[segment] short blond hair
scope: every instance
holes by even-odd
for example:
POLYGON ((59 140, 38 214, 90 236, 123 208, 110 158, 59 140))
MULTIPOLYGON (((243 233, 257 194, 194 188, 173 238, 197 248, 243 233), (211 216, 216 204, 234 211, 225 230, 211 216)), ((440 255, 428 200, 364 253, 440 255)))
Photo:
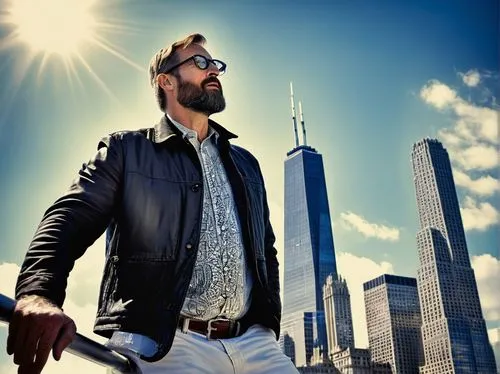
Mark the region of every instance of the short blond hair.
POLYGON ((175 42, 167 48, 162 48, 155 54, 151 60, 149 68, 150 78, 150 82, 155 91, 155 95, 159 106, 162 111, 166 111, 167 102, 165 94, 162 89, 158 84, 156 79, 159 74, 163 73, 179 62, 178 56, 175 52, 179 49, 185 49, 193 44, 205 45, 207 39, 202 35, 198 33, 193 33, 181 40, 175 42))

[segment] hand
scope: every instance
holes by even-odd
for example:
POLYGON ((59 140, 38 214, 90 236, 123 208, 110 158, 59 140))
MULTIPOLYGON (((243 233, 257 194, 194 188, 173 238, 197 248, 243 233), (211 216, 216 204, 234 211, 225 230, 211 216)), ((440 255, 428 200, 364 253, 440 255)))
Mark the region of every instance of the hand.
POLYGON ((9 355, 14 354, 14 363, 19 365, 18 374, 39 374, 46 363, 50 352, 52 349, 54 359, 58 362, 63 351, 73 340, 76 335, 76 326, 73 320, 69 317, 57 306, 45 297, 30 295, 21 298, 17 301, 9 327, 9 335, 7 341, 7 351, 9 355))

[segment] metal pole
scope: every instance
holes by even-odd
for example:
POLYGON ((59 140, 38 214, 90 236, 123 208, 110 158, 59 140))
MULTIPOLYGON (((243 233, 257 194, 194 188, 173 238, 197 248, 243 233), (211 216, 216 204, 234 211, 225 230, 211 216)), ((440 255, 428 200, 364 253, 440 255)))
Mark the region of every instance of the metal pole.
MULTIPOLYGON (((132 361, 130 361, 124 356, 110 349, 103 345, 77 333, 75 338, 71 344, 66 349, 66 351, 97 364, 111 368, 121 373, 131 373, 140 374, 140 371, 132 361)), ((9 323, 12 316, 16 301, 0 293, 0 322, 9 323)))
POLYGON ((299 142, 297 129, 297 125, 294 100, 293 86, 291 81, 290 83, 290 90, 291 96, 290 94, 291 105, 292 117, 294 129, 295 141, 295 147, 297 147, 299 146, 299 142))
POLYGON ((303 113, 301 101, 299 101, 299 111, 301 126, 302 126, 303 138, 304 145, 308 146, 307 145, 306 132, 304 119, 303 117, 303 113))

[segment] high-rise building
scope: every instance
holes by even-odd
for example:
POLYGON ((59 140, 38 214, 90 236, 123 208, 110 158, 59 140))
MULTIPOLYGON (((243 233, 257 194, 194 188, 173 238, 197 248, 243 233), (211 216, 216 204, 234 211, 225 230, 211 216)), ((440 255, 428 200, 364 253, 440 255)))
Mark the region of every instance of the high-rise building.
POLYGON ((333 364, 340 374, 373 374, 373 371, 371 363, 370 351, 367 349, 358 349, 351 347, 345 347, 345 348, 338 350, 330 356, 333 364))
POLYGON ((420 311, 416 279, 385 274, 363 284, 369 346, 372 361, 381 364, 387 363, 391 365, 393 373, 404 374, 417 374, 422 360, 421 339, 420 331, 421 325, 420 311))
POLYGON ((336 374, 393 374, 390 364, 382 364, 376 363, 371 360, 371 355, 368 349, 353 348, 349 347, 335 352, 331 356, 331 360, 333 365, 337 370, 336 374))
POLYGON ((329 274, 323 287, 323 296, 325 312, 325 319, 327 332, 328 346, 330 355, 338 350, 342 350, 346 348, 355 348, 350 298, 348 287, 345 279, 329 274))
POLYGON ((474 272, 471 267, 463 225, 448 153, 438 140, 426 138, 414 144, 411 154, 420 226, 417 238, 420 265, 418 271, 418 288, 423 319, 422 334, 425 363, 420 372, 426 374, 467 373, 496 373, 496 366, 492 348, 489 342, 485 322, 483 318, 474 272))
POLYGON ((292 109, 296 139, 295 148, 288 152, 285 162, 284 243, 284 280, 283 291, 282 340, 284 352, 290 357, 297 367, 307 365, 311 362, 314 347, 319 347, 324 357, 328 358, 328 349, 322 292, 322 288, 328 274, 332 273, 336 275, 336 266, 331 223, 322 156, 313 148, 305 144, 305 129, 302 114, 301 119, 304 138, 304 144, 299 146, 292 92, 292 109))

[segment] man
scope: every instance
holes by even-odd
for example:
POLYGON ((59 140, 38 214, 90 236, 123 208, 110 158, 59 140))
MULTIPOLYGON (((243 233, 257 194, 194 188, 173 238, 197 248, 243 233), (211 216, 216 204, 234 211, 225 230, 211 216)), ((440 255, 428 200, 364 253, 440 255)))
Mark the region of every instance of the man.
POLYGON ((67 279, 76 259, 107 229, 106 259, 94 331, 109 338, 108 345, 132 358, 144 373, 177 372, 212 373, 280 373, 297 372, 290 360, 280 351, 277 342, 281 312, 278 265, 263 178, 257 160, 247 151, 228 142, 236 136, 208 118, 211 114, 222 111, 226 106, 219 77, 227 68, 223 62, 212 58, 204 48, 205 38, 199 34, 193 34, 154 55, 150 65, 150 77, 159 106, 165 114, 153 128, 114 133, 100 141, 97 155, 82 168, 69 191, 47 210, 28 251, 16 285, 16 306, 10 327, 7 348, 22 373, 37 373, 41 371, 51 350, 56 361, 75 336, 76 325, 62 310, 67 279))

